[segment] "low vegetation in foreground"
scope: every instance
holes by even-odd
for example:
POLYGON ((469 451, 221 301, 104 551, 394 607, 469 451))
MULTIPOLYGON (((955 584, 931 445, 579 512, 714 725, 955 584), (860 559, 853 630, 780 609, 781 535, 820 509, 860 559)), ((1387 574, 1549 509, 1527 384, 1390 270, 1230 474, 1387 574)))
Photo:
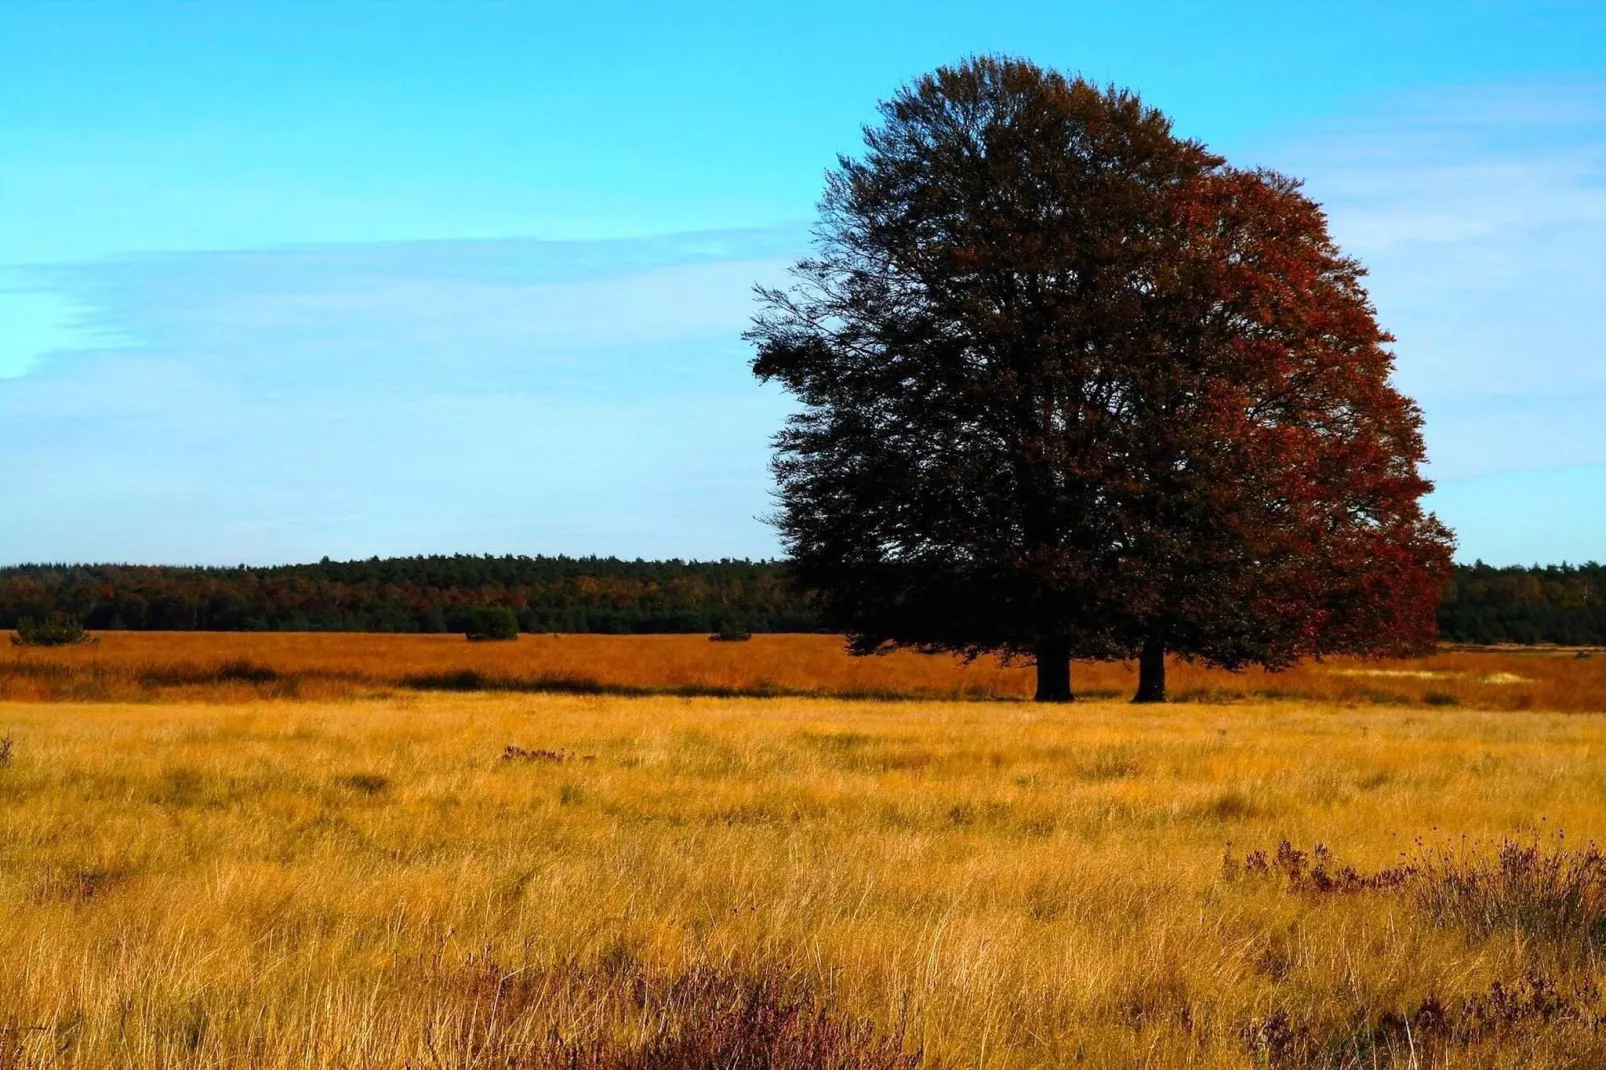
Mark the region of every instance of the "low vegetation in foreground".
POLYGON ((1606 721, 1564 714, 1299 702, 1171 705, 896 702, 400 692, 384 700, 0 704, 0 888, 0 1066, 681 1068, 1606 1066, 1600 957, 1606 930, 1606 864, 1591 842, 1606 832, 1606 721))

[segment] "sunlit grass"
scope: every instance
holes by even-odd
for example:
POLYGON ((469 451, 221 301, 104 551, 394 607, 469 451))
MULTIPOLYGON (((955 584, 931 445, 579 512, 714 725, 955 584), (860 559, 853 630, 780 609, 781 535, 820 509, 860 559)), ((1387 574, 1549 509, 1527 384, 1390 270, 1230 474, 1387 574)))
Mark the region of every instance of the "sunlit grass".
POLYGON ((927 1065, 1066 1066, 1412 1065, 1590 1065, 1603 1063, 1587 888, 1563 928, 1501 922, 1499 891, 1480 894, 1476 926, 1425 892, 1390 889, 1324 894, 1242 871, 1243 856, 1287 841, 1308 852, 1317 842, 1365 874, 1438 846, 1487 859, 1502 836, 1577 847, 1606 832, 1606 721, 1564 714, 1297 702, 1136 707, 1114 701, 1055 708, 1016 703, 399 693, 388 699, 207 704, 0 704, 0 731, 15 741, 0 774, 0 1065, 354 1067, 695 1065, 695 1052, 751 1027, 785 1049, 813 1045, 791 1065, 842 1065, 842 1051, 917 1053, 927 1065))

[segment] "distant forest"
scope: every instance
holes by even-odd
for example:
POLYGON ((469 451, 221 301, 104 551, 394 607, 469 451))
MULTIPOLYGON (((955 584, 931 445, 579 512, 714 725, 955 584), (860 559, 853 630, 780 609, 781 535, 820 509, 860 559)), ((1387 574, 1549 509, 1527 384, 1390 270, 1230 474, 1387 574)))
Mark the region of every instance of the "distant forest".
MULTIPOLYGON (((208 568, 115 565, 34 565, 0 568, 0 628, 11 628, 22 618, 46 618, 59 611, 78 618, 91 630, 311 630, 397 632, 457 632, 466 630, 472 610, 487 605, 509 605, 526 632, 695 633, 730 627, 756 632, 820 631, 811 603, 788 588, 783 563, 737 560, 706 562, 460 555, 384 559, 285 566, 208 568)), ((1606 565, 1495 568, 1481 564, 1457 567, 1438 614, 1443 639, 1459 641, 1606 645, 1606 565)))
POLYGON ((1496 568, 1480 563, 1469 566, 1457 565, 1437 613, 1441 636, 1452 641, 1474 643, 1512 642, 1521 644, 1606 645, 1606 565, 1598 564, 1496 568))

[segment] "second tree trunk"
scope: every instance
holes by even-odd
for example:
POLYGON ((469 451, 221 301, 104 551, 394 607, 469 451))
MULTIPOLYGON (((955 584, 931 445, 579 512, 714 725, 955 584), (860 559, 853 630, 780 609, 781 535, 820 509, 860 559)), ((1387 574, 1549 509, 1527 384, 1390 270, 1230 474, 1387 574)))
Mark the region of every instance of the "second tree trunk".
POLYGON ((1070 664, 1070 647, 1068 642, 1060 640, 1044 640, 1037 645, 1036 656, 1037 687, 1034 701, 1043 702, 1070 702, 1073 698, 1071 687, 1070 664))
POLYGON ((1145 641, 1140 654, 1139 665, 1139 686, 1133 701, 1137 703, 1153 703, 1166 701, 1166 680, 1165 647, 1162 641, 1152 639, 1145 641))

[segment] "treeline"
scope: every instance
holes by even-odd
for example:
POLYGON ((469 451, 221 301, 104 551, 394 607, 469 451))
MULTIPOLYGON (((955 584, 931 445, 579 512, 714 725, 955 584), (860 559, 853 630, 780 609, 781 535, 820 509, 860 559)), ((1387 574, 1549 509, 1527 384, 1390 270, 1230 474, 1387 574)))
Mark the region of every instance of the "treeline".
POLYGON ((77 617, 90 629, 459 632, 468 630, 475 610, 501 604, 514 610, 525 632, 664 633, 714 632, 723 627, 755 632, 817 631, 817 622, 807 603, 788 588, 779 563, 726 560, 714 562, 642 561, 596 558, 455 555, 365 560, 271 567, 208 568, 113 565, 29 565, 0 569, 0 628, 14 627, 19 618, 43 618, 57 611, 77 617))
MULTIPOLYGON (((738 560, 695 562, 585 558, 458 555, 368 560, 259 568, 197 568, 115 565, 27 565, 0 569, 0 628, 12 628, 23 618, 43 619, 64 612, 94 630, 306 630, 404 632, 458 632, 467 630, 475 608, 502 604, 514 610, 525 632, 672 633, 713 632, 725 627, 757 632, 819 631, 819 622, 808 601, 788 587, 782 563, 738 560)), ((1471 643, 1606 645, 1606 565, 1495 568, 1480 564, 1457 567, 1438 614, 1443 639, 1471 643)))
POLYGON ((1554 643, 1566 645, 1606 645, 1606 565, 1596 564, 1497 568, 1480 563, 1456 567, 1437 614, 1443 638, 1467 643, 1554 643))

